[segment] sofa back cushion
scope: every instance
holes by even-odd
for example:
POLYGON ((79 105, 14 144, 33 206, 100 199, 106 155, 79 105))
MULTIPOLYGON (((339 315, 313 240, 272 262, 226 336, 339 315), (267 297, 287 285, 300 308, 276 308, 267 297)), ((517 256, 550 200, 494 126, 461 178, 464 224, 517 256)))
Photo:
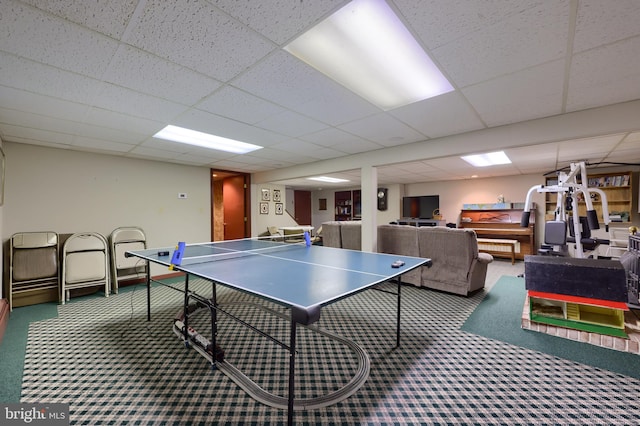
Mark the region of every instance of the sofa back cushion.
POLYGON ((329 247, 342 248, 340 222, 336 221, 329 221, 322 224, 323 231, 322 235, 323 241, 323 245, 329 247))
POLYGON ((361 223, 358 221, 349 222, 351 221, 342 221, 340 226, 341 240, 342 248, 346 249, 357 250, 361 250, 361 223))
POLYGON ((416 227, 405 225, 379 225, 377 229, 377 252, 382 253, 396 254, 419 257, 419 252, 416 231, 416 227))
POLYGON ((419 227, 418 231, 418 246, 421 257, 427 257, 432 259, 433 267, 422 269, 423 279, 432 280, 440 282, 467 283, 472 263, 478 256, 478 251, 476 235, 473 230, 441 227, 419 227))
MULTIPOLYGON (((379 225, 377 229, 377 252, 382 253, 404 255, 409 256, 420 257, 418 246, 416 227, 405 225, 379 225)), ((419 286, 421 285, 421 268, 403 274, 401 278, 403 282, 410 283, 419 286)))

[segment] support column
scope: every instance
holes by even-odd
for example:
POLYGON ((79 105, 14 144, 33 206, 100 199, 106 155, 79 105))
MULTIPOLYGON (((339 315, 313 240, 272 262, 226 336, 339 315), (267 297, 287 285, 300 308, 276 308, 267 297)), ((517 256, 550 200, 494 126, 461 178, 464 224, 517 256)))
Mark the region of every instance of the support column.
POLYGON ((365 166, 361 168, 361 192, 362 214, 361 224, 362 228, 361 247, 362 251, 375 252, 377 247, 377 191, 378 185, 377 172, 377 168, 372 166, 365 166))

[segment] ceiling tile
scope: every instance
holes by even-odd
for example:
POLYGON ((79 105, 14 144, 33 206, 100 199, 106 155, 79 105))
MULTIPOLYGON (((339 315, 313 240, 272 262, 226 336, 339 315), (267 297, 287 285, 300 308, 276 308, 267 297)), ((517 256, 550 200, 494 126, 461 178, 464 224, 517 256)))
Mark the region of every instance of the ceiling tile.
POLYGON ((86 105, 67 101, 51 97, 36 94, 3 86, 0 86, 0 107, 26 112, 31 114, 35 114, 68 120, 75 121, 84 116, 88 108, 86 105))
POLYGON ((53 132, 49 130, 43 130, 12 125, 3 125, 3 136, 10 140, 15 137, 26 140, 38 141, 63 145, 71 145, 73 136, 69 134, 53 132))
POLYGON ((96 94, 98 81, 94 79, 73 73, 54 67, 15 56, 11 54, 0 52, 0 64, 2 64, 2 84, 13 88, 27 90, 31 92, 79 103, 88 103, 96 94))
POLYGON ((480 129, 485 127, 474 111, 458 90, 390 111, 389 113, 429 138, 435 138, 447 135, 467 132, 480 129))
POLYGON ((568 141, 563 141, 558 144, 558 162, 575 162, 584 161, 597 162, 609 153, 621 140, 624 135, 609 135, 607 136, 572 140, 568 141))
POLYGON ((79 122, 66 120, 25 112, 4 108, 0 108, 0 123, 10 125, 35 129, 57 133, 65 133, 70 135, 75 134, 79 122))
POLYGON ((64 0, 21 0, 24 2, 63 18, 107 35, 114 38, 118 39, 123 33, 129 20, 133 14, 138 0, 104 0, 92 2, 88 1, 64 0))
POLYGON ((564 60, 557 60, 542 65, 517 72, 462 89, 464 95, 483 120, 489 127, 493 127, 538 118, 560 114, 562 112, 563 92, 564 60))
POLYGON ((147 0, 145 7, 139 18, 132 25, 131 32, 126 41, 135 46, 224 82, 232 78, 274 50, 275 46, 256 33, 248 29, 206 2, 192 2, 184 0, 167 2, 163 0, 147 0))
POLYGON ((254 124, 285 110, 282 107, 231 86, 224 86, 223 88, 206 98, 196 105, 198 109, 249 124, 254 124))
POLYGON ((535 5, 531 0, 475 0, 471 2, 467 0, 394 0, 403 17, 411 26, 427 48, 433 49, 450 43, 454 43, 467 36, 498 24, 502 21, 512 17, 535 5))
POLYGON ((203 111, 192 109, 172 121, 171 124, 216 135, 262 146, 269 146, 278 143, 287 138, 281 134, 277 134, 271 131, 253 126, 203 111))
POLYGON ((328 147, 332 147, 339 150, 350 149, 347 151, 342 151, 352 153, 372 150, 382 148, 382 145, 363 139, 359 137, 336 128, 327 128, 318 132, 302 136, 300 139, 311 142, 317 145, 328 147))
POLYGON ((93 104, 97 107, 120 113, 151 120, 157 120, 163 122, 168 122, 188 108, 183 105, 179 104, 131 90, 126 88, 107 83, 103 83, 101 92, 93 99, 93 104))
POLYGON ((319 17, 325 17, 348 2, 344 0, 321 0, 292 2, 288 0, 271 0, 267 2, 257 2, 251 7, 247 7, 246 3, 233 0, 215 0, 214 4, 218 7, 237 19, 278 44, 282 44, 292 38, 299 32, 307 29, 319 21, 319 17))
POLYGON ((574 111, 604 105, 627 101, 640 98, 640 37, 629 39, 574 55, 571 67, 569 89, 567 100, 567 111, 574 111))
POLYGON ((606 2, 599 0, 581 0, 578 4, 575 34, 573 44, 573 52, 579 52, 640 35, 640 9, 637 0, 619 0, 606 2))
POLYGON ((566 51, 568 33, 567 29, 569 18, 569 2, 547 2, 541 1, 521 13, 513 15, 497 23, 467 35, 447 45, 434 50, 433 55, 446 73, 458 87, 463 87, 550 61, 562 58, 566 51))
POLYGON ((299 139, 291 139, 272 146, 272 148, 278 150, 289 153, 304 154, 304 156, 316 159, 329 159, 344 156, 344 153, 336 150, 316 145, 312 143, 306 142, 299 139))
POLYGON ((74 136, 72 145, 76 148, 82 148, 89 151, 96 151, 112 153, 125 153, 130 151, 133 147, 133 146, 129 144, 116 142, 112 140, 107 140, 83 136, 74 136))
POLYGON ((260 122, 256 123, 256 126, 292 137, 296 137, 315 132, 328 128, 326 124, 320 122, 291 111, 285 111, 278 114, 271 116, 260 122))
POLYGON ((181 154, 175 152, 159 149, 155 149, 143 146, 137 146, 129 152, 128 156, 139 158, 153 159, 166 160, 172 160, 181 154))
POLYGON ((395 118, 387 114, 381 113, 379 114, 339 126, 339 128, 345 131, 356 135, 364 139, 376 142, 383 146, 392 146, 405 144, 424 140, 425 136, 419 133, 395 118))
POLYGON ((256 65, 232 82, 232 85, 250 93, 254 94, 264 99, 269 99, 282 106, 295 110, 300 105, 304 104, 321 92, 328 79, 291 55, 283 51, 278 51, 256 65))
POLYGON ((156 133, 166 125, 162 122, 134 116, 124 113, 117 112, 95 107, 90 107, 84 118, 83 123, 94 125, 98 127, 106 127, 116 129, 122 129, 135 135, 152 135, 156 133))
POLYGON ((370 103, 344 87, 332 81, 327 81, 324 85, 323 89, 310 98, 305 102, 296 106, 296 111, 334 126, 336 126, 372 115, 377 113, 381 110, 370 103))
POLYGON ((131 147, 143 141, 146 137, 145 135, 132 132, 128 129, 116 128, 112 128, 83 123, 79 123, 76 127, 74 135, 107 141, 111 141, 124 144, 128 144, 131 147))
POLYGON ((123 44, 119 47, 104 76, 105 81, 156 97, 191 106, 220 87, 221 83, 211 78, 135 48, 123 44))
POLYGON ((20 56, 90 77, 99 78, 106 68, 118 45, 115 40, 28 6, 14 1, 1 1, 0 6, 0 50, 13 53, 20 56))

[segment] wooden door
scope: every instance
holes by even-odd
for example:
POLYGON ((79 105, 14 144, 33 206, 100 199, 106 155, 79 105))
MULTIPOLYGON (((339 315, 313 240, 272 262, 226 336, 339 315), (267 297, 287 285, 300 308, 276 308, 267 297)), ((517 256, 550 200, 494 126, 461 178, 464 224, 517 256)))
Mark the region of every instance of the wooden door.
POLYGON ((247 232, 247 224, 248 218, 246 212, 246 193, 247 189, 245 183, 245 178, 242 174, 225 178, 223 182, 223 191, 222 196, 223 200, 224 236, 224 240, 237 239, 248 237, 247 232))
POLYGON ((295 219, 299 225, 311 225, 311 191, 304 191, 294 190, 294 197, 295 219))

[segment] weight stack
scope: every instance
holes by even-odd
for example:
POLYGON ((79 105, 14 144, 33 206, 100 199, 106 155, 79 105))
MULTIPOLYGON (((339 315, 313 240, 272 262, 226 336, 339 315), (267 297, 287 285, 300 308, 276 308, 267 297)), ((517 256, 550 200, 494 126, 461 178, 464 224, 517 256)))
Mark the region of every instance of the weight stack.
POLYGON ((621 263, 616 260, 590 259, 528 255, 525 258, 525 288, 529 290, 621 302, 628 303, 628 295, 625 270, 621 263))

